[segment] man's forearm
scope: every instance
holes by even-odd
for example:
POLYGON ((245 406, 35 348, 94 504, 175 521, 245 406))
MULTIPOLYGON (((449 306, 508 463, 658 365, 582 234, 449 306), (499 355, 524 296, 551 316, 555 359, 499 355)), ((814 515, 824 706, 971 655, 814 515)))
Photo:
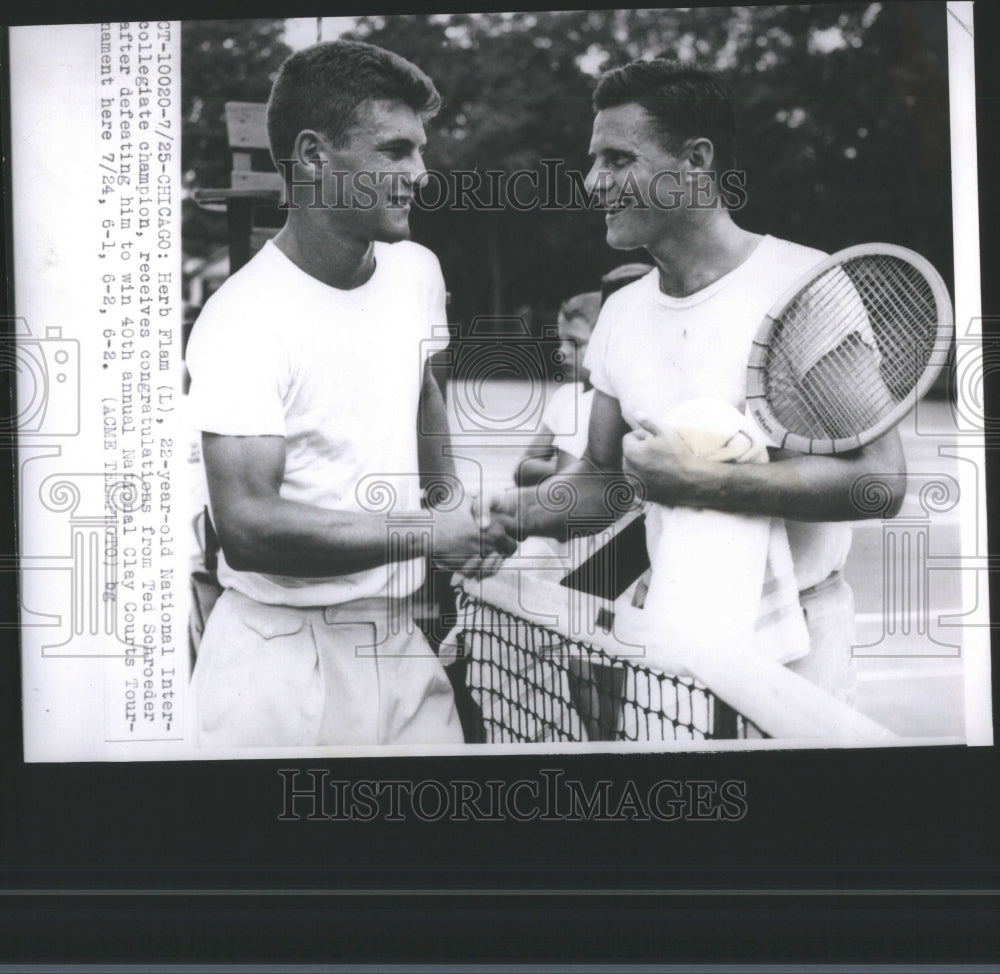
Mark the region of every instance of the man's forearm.
POLYGON ((557 472, 557 457, 553 455, 546 458, 534 457, 525 458, 520 461, 514 473, 515 484, 519 487, 529 487, 539 483, 557 472))
POLYGON ((893 462, 878 463, 878 457, 859 452, 850 456, 796 456, 765 464, 737 464, 695 460, 684 463, 679 476, 681 483, 672 480, 667 490, 654 473, 644 477, 649 498, 660 503, 710 509, 733 513, 762 515, 817 522, 840 521, 892 516, 897 513, 905 495, 906 481, 905 467, 893 462))
POLYGON ((580 460, 561 472, 549 477, 540 483, 517 491, 518 530, 521 537, 536 535, 564 539, 574 530, 586 532, 595 531, 613 522, 642 501, 643 490, 636 478, 626 473, 601 470, 586 460, 580 460))
POLYGON ((404 531, 390 532, 391 522, 383 514, 327 510, 275 497, 242 500, 226 507, 217 527, 227 561, 233 569, 299 577, 323 577, 364 571, 390 562, 423 555, 429 550, 432 518, 416 511, 404 531), (426 531, 421 525, 426 519, 426 531))

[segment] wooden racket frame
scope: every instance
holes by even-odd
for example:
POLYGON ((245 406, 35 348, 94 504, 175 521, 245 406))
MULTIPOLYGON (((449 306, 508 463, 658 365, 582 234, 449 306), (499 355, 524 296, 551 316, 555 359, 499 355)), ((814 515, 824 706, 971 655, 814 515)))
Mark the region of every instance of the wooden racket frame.
POLYGON ((927 392, 946 363, 951 343, 953 328, 953 313, 951 300, 944 282, 934 267, 921 255, 904 247, 883 243, 869 243, 846 248, 826 258, 796 280, 772 307, 761 323, 753 340, 747 371, 746 409, 760 427, 778 447, 802 453, 833 454, 849 452, 874 441, 897 425, 927 392), (938 326, 933 349, 928 363, 913 390, 884 418, 872 427, 856 436, 834 439, 810 438, 787 430, 774 414, 766 398, 765 365, 772 332, 776 322, 795 298, 810 284, 829 270, 851 259, 872 255, 895 257, 909 262, 922 273, 930 285, 938 311, 938 326))

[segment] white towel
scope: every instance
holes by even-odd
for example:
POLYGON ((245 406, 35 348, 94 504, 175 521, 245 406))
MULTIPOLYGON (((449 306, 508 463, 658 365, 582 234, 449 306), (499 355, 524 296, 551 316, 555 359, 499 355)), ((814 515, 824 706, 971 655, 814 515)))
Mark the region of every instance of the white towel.
MULTIPOLYGON (((647 542, 652 570, 644 607, 657 638, 648 646, 646 663, 651 667, 673 673, 686 648, 726 648, 738 654, 753 649, 784 663, 808 653, 808 634, 799 602, 793 566, 783 519, 650 504, 647 513, 647 542)), ((702 398, 686 402, 662 418, 662 425, 674 432, 678 445, 703 458, 723 462, 768 462, 765 440, 752 421, 722 399, 702 398)))

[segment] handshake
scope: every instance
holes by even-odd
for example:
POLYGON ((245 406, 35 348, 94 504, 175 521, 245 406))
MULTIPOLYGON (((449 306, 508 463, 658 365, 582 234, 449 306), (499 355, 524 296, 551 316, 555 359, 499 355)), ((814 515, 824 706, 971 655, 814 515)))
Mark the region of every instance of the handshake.
POLYGON ((519 490, 511 489, 487 498, 473 497, 471 501, 454 510, 434 511, 433 532, 431 539, 431 556, 434 563, 464 574, 493 574, 499 569, 505 559, 515 552, 524 535, 520 528, 518 515, 520 505, 519 490))

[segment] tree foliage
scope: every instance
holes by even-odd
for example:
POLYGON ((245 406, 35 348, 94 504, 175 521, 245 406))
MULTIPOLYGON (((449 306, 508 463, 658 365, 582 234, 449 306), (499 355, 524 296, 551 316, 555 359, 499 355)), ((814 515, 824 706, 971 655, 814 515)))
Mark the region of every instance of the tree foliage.
MULTIPOLYGON (((442 171, 543 171, 543 160, 561 159, 567 168, 585 172, 592 117, 590 96, 600 70, 657 53, 724 69, 735 95, 740 132, 738 165, 747 172, 748 203, 735 217, 744 226, 829 250, 864 241, 884 240, 910 246, 928 256, 947 276, 951 266, 950 156, 945 7, 935 3, 843 3, 819 6, 699 7, 686 10, 613 10, 360 17, 351 36, 380 44, 414 61, 432 76, 445 98, 443 110, 429 128, 428 167, 442 171)), ((453 319, 466 320, 479 313, 510 313, 524 305, 548 314, 565 295, 595 288, 601 273, 635 255, 614 253, 605 245, 602 218, 595 212, 511 208, 477 212, 443 206, 414 213, 414 233, 439 254, 453 298, 453 319)), ((185 119, 201 97, 204 107, 225 87, 229 97, 263 100, 280 56, 280 22, 258 23, 225 49, 226 27, 208 35, 201 24, 189 44, 206 63, 198 81, 185 76, 185 119)), ((227 168, 224 127, 213 134, 197 119, 192 182, 221 178, 207 157, 227 168)))
MULTIPOLYGON (((945 10, 942 5, 874 3, 760 7, 703 7, 686 10, 626 10, 365 18, 354 34, 410 57, 432 75, 445 97, 445 107, 434 127, 427 163, 442 170, 539 168, 541 159, 562 159, 568 167, 586 171, 591 120, 590 95, 599 71, 635 58, 662 55, 713 65, 726 73, 736 98, 740 132, 740 165, 747 173, 748 204, 736 218, 745 226, 830 250, 863 241, 886 240, 914 247, 943 269, 951 268, 950 158, 945 10)), ((508 208, 499 213, 425 213, 416 225, 441 256, 461 315, 511 310, 524 303, 548 309, 569 293, 594 287, 601 273, 627 257, 607 249, 598 213, 519 211, 508 208)))
MULTIPOLYGON (((227 101, 266 101, 279 66, 292 51, 283 43, 284 21, 280 20, 241 20, 185 21, 182 25, 182 168, 184 189, 227 187, 230 182, 231 160, 226 131, 224 106, 227 101)), ((183 208, 185 250, 190 254, 204 255, 225 241, 225 221, 223 215, 199 209, 193 200, 186 199, 183 208)))

